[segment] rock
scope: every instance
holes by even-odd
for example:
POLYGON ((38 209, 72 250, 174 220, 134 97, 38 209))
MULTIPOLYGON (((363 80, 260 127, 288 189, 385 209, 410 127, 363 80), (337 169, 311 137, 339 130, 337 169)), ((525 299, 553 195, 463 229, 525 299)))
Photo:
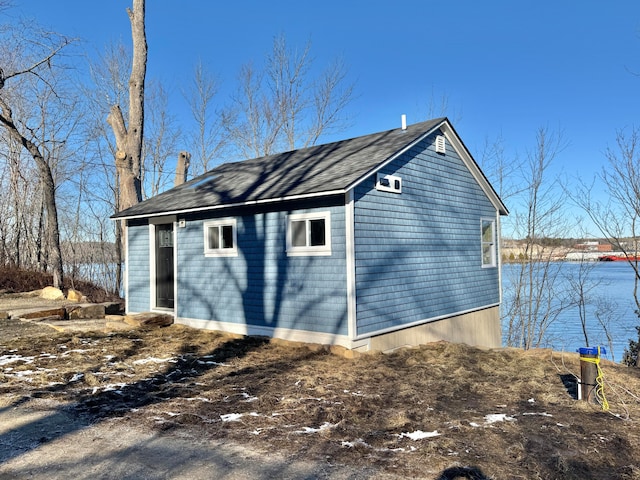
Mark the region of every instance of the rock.
POLYGON ((83 301, 83 298, 87 299, 86 298, 82 293, 74 289, 69 289, 67 293, 67 300, 76 302, 80 302, 83 301))
POLYGON ((2 320, 9 319, 10 317, 9 312, 4 311, 0 311, 0 320, 2 320))
POLYGON ((104 319, 105 315, 105 309, 104 305, 100 304, 83 304, 79 305, 74 305, 66 307, 67 315, 68 320, 86 319, 104 319))
POLYGON ((358 357, 362 354, 357 351, 348 349, 344 347, 337 345, 331 345, 329 348, 330 353, 349 359, 353 359, 358 357))
POLYGON ((57 316, 57 317, 64 318, 66 314, 66 308, 60 307, 58 308, 36 308, 20 309, 14 310, 10 312, 10 318, 15 319, 23 319, 27 320, 41 318, 57 316))
POLYGON ((40 297, 45 299, 52 300, 64 300, 65 298, 64 293, 59 289, 55 287, 49 286, 41 290, 40 297))
POLYGON ((64 318, 59 315, 48 315, 50 316, 29 318, 30 319, 21 318, 22 321, 35 322, 41 322, 45 323, 52 322, 57 322, 63 320, 63 319, 64 318))
POLYGON ((124 321, 124 316, 110 315, 105 317, 106 319, 105 329, 108 331, 121 330, 129 330, 135 327, 124 321))
POLYGON ((136 327, 153 326, 161 327, 173 324, 173 315, 150 312, 138 313, 140 314, 126 315, 123 320, 128 324, 136 327))

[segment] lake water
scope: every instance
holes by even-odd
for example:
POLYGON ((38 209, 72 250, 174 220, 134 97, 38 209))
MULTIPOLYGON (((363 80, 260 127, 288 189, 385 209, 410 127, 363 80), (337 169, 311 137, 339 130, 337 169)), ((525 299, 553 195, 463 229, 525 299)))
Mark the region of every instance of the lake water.
MULTIPOLYGON (((589 282, 594 282, 598 285, 587 295, 587 329, 591 345, 586 345, 582 331, 578 307, 572 307, 562 312, 558 318, 547 329, 542 347, 550 347, 556 350, 574 352, 581 347, 601 345, 607 347, 608 353, 602 356, 620 362, 625 348, 629 346, 629 339, 637 340, 638 336, 634 327, 640 323, 640 319, 635 314, 635 303, 633 297, 634 273, 629 263, 622 262, 596 262, 588 264, 590 269, 589 282), (613 356, 603 329, 594 314, 597 298, 609 300, 611 306, 609 331, 613 339, 613 356)), ((514 264, 504 264, 503 269, 503 311, 506 311, 513 292, 511 281, 515 272, 522 266, 514 264)), ((561 270, 558 290, 568 286, 567 276, 577 276, 581 264, 572 262, 561 262, 557 264, 561 270)), ((503 339, 507 336, 503 333, 503 339)), ((505 326, 503 321, 503 331, 505 326)))

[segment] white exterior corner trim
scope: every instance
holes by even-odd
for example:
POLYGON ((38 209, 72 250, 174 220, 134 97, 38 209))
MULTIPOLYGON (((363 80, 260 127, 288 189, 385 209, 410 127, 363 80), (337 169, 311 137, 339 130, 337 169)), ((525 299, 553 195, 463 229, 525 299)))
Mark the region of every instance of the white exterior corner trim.
POLYGON ((356 315, 356 278, 355 255, 355 229, 354 192, 352 188, 345 196, 345 225, 346 247, 346 266, 347 296, 347 307, 348 335, 350 339, 355 339, 357 330, 356 315))

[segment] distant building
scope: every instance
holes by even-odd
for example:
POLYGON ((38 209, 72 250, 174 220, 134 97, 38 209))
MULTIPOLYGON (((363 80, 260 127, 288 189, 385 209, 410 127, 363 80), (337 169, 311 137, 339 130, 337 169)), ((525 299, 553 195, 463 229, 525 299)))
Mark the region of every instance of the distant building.
POLYGON ((577 250, 589 252, 608 252, 612 251, 612 246, 608 243, 602 244, 597 241, 589 241, 574 245, 574 249, 577 250))

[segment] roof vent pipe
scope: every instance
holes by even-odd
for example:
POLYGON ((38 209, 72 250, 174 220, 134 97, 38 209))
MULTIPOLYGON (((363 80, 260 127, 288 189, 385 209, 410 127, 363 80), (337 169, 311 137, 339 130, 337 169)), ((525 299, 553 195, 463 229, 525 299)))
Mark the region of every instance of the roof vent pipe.
POLYGON ((402 130, 406 130, 407 126, 406 121, 406 114, 402 114, 401 116, 401 120, 402 130))

